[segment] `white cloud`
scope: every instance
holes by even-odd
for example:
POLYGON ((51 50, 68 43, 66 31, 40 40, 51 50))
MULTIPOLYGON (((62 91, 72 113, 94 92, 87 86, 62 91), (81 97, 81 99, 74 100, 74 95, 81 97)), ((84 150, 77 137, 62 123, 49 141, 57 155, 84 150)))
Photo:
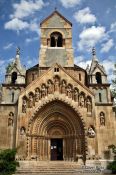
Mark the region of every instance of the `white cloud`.
POLYGON ((76 7, 74 6, 79 5, 82 0, 60 0, 60 1, 65 8, 76 7))
POLYGON ((6 61, 0 58, 0 66, 2 66, 5 62, 6 61))
POLYGON ((80 40, 78 43, 78 47, 80 51, 81 50, 87 49, 85 50, 90 51, 91 48, 96 45, 96 43, 100 42, 102 39, 107 38, 107 34, 105 32, 105 28, 101 26, 100 27, 92 26, 92 27, 85 29, 81 32, 79 36, 80 40))
POLYGON ((42 8, 47 4, 49 3, 44 3, 43 0, 21 0, 20 3, 15 3, 13 4, 14 12, 12 15, 9 16, 12 18, 18 18, 23 19, 21 18, 27 17, 31 15, 35 12, 42 9, 42 8))
POLYGON ((95 15, 91 14, 91 12, 89 8, 90 7, 87 7, 85 8, 81 10, 80 10, 74 14, 74 17, 76 21, 83 24, 84 23, 93 23, 97 20, 96 19, 95 15))
POLYGON ((114 46, 114 42, 113 39, 109 39, 107 42, 102 44, 101 47, 102 45, 101 52, 101 53, 106 52, 107 52, 114 46))
POLYGON ((109 59, 104 59, 106 60, 103 60, 102 64, 105 68, 106 72, 108 76, 108 81, 110 81, 110 83, 114 76, 113 74, 114 64, 114 62, 113 61, 109 59))
POLYGON ((5 50, 7 50, 13 47, 14 43, 10 43, 6 44, 3 48, 5 50))
POLYGON ((13 19, 8 22, 6 22, 4 26, 6 30, 7 29, 16 30, 17 31, 25 29, 29 27, 29 24, 28 23, 17 18, 15 18, 13 19))
POLYGON ((35 38, 26 38, 25 42, 27 43, 27 44, 35 41, 38 40, 38 37, 33 37, 35 38))
POLYGON ((112 23, 110 28, 110 32, 116 32, 116 22, 112 23))

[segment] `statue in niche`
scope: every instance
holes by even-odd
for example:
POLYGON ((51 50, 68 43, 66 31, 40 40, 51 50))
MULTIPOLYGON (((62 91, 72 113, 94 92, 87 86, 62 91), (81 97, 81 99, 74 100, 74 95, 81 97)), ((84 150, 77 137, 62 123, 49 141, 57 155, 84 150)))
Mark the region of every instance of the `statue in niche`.
POLYGON ((54 89, 55 91, 59 91, 59 80, 56 76, 55 79, 54 89))
POLYGON ((25 127, 21 127, 20 130, 20 135, 25 135, 26 131, 25 127))
POLYGON ((23 99, 22 108, 22 112, 25 113, 26 113, 27 103, 26 99, 23 99))
POLYGON ((92 110, 92 106, 91 102, 89 98, 88 97, 86 102, 87 112, 91 112, 92 110))
POLYGON ((74 101, 77 102, 78 102, 78 90, 76 88, 74 91, 74 101))
POLYGON ((61 89, 61 93, 64 94, 66 93, 66 84, 64 80, 63 79, 61 89))
POLYGON ((48 84, 48 94, 52 94, 53 92, 53 86, 51 81, 49 79, 48 84))
POLYGON ((8 126, 13 126, 13 119, 9 117, 8 120, 8 126))
POLYGON ((45 85, 43 85, 42 84, 41 95, 43 99, 46 95, 46 89, 45 85))
POLYGON ((80 106, 83 107, 84 107, 84 96, 82 95, 80 95, 80 106))
POLYGON ((105 116, 103 112, 101 112, 100 115, 100 125, 105 126, 105 116))
POLYGON ((70 98, 72 98, 72 90, 71 86, 68 86, 67 92, 67 96, 70 98))
POLYGON ((89 137, 91 138, 95 137, 95 133, 94 129, 90 126, 88 129, 88 133, 87 131, 89 137))
POLYGON ((29 108, 32 108, 34 103, 33 96, 31 93, 29 96, 29 108))
POLYGON ((38 88, 35 90, 35 102, 38 102, 40 98, 40 92, 38 88))

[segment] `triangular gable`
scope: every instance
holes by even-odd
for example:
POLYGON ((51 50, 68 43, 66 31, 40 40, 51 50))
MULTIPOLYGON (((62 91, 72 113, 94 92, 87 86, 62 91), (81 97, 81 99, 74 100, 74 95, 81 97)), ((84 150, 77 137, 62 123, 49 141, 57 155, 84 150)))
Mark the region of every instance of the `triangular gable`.
POLYGON ((56 14, 65 21, 71 26, 72 26, 72 23, 63 16, 56 10, 54 12, 45 19, 40 23, 40 27, 48 20, 54 16, 56 14))
POLYGON ((102 70, 101 65, 97 64, 96 65, 94 68, 91 72, 92 75, 93 73, 97 67, 98 68, 99 68, 101 72, 105 75, 107 74, 102 70))
POLYGON ((39 77, 36 79, 24 89, 21 93, 21 96, 23 94, 27 94, 29 90, 30 92, 33 88, 34 87, 38 85, 38 83, 42 82, 43 84, 43 79, 42 81, 43 78, 47 79, 48 76, 48 79, 53 78, 54 74, 52 77, 50 76, 49 76, 51 71, 54 70, 54 69, 56 66, 60 68, 58 69, 61 69, 66 75, 67 76, 71 78, 76 84, 76 86, 79 86, 80 85, 85 92, 86 89, 87 92, 93 96, 94 96, 94 93, 88 88, 75 78, 68 73, 67 73, 63 67, 56 63, 57 64, 55 64, 43 74, 39 77))

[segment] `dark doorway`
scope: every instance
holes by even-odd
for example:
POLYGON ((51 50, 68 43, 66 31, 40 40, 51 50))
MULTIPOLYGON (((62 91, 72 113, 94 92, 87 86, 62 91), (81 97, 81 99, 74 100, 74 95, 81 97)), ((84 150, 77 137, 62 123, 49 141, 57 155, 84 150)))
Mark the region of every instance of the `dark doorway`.
POLYGON ((63 139, 51 139, 51 160, 63 160, 63 139))

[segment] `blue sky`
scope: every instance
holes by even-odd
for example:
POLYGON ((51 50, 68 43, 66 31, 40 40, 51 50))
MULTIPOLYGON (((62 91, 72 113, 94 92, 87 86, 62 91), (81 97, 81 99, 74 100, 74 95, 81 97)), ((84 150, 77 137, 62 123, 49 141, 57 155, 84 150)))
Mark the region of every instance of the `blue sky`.
POLYGON ((87 64, 90 64, 91 58, 91 49, 94 45, 96 48, 97 56, 100 62, 104 65, 107 72, 109 76, 109 80, 113 79, 112 78, 112 71, 114 63, 116 63, 116 9, 116 0, 0 0, 0 71, 0 82, 4 81, 5 68, 9 62, 11 62, 15 57, 16 51, 16 47, 19 46, 21 50, 21 60, 22 64, 28 68, 38 63, 38 59, 40 44, 40 37, 41 35, 39 27, 40 22, 53 12, 55 7, 57 7, 57 10, 70 21, 72 22, 73 26, 73 42, 75 63, 81 67, 85 68, 87 64))

